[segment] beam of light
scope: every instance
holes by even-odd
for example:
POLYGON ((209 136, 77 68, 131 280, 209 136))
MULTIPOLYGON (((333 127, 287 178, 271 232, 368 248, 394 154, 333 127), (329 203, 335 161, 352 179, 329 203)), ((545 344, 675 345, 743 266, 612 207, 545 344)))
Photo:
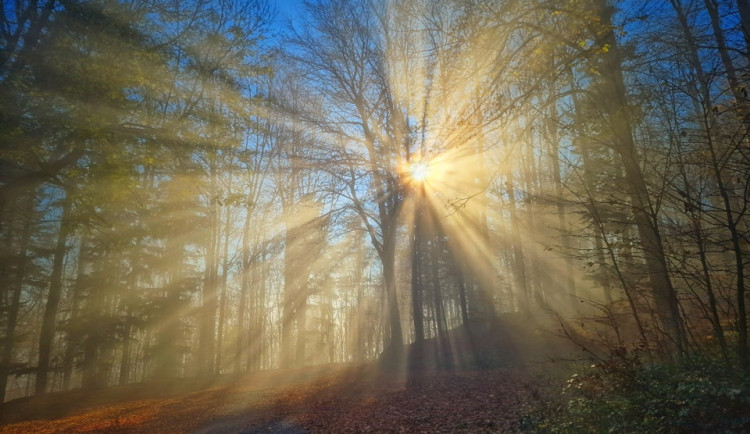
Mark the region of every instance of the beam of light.
POLYGON ((426 182, 430 174, 430 170, 428 165, 423 162, 412 163, 409 170, 410 176, 413 181, 417 183, 422 183, 426 182))

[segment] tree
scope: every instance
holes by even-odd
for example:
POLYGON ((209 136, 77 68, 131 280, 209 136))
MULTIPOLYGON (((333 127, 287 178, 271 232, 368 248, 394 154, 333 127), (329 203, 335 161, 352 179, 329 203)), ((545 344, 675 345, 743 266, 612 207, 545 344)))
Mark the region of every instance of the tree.
POLYGON ((385 67, 384 49, 378 40, 377 19, 364 3, 346 3, 338 1, 322 1, 309 4, 308 13, 310 20, 306 33, 297 33, 292 41, 299 49, 300 55, 293 55, 321 93, 321 97, 333 104, 322 107, 330 113, 305 114, 310 124, 318 126, 335 138, 332 145, 339 147, 334 157, 345 165, 342 172, 348 175, 346 192, 356 213, 363 219, 373 245, 381 261, 388 313, 387 348, 399 349, 402 344, 403 338, 396 292, 395 260, 398 225, 397 218, 403 195, 397 167, 409 151, 405 128, 405 115, 393 100, 387 81, 388 74, 385 67), (328 83, 324 89, 319 87, 324 83, 328 83), (362 197, 363 187, 366 195, 362 197))

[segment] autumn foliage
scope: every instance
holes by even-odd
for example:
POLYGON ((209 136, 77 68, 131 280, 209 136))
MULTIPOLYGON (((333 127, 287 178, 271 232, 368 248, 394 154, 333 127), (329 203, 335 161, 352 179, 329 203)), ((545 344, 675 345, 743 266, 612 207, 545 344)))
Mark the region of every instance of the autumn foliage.
POLYGON ((416 382, 396 374, 378 374, 370 367, 330 367, 266 372, 204 389, 188 390, 186 385, 149 384, 127 388, 114 388, 88 394, 77 392, 51 395, 41 398, 14 401, 4 407, 0 432, 11 433, 114 432, 193 432, 202 430, 224 432, 261 432, 267 430, 294 432, 503 432, 514 430, 521 415, 536 392, 531 382, 517 371, 505 370, 429 373, 416 382))

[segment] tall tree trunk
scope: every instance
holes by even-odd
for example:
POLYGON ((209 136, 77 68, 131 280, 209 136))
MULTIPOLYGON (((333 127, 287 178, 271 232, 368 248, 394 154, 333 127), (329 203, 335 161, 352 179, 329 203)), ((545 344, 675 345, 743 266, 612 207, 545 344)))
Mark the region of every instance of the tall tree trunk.
POLYGON ((92 331, 85 338, 83 349, 83 369, 82 388, 85 390, 90 390, 98 388, 100 385, 97 377, 98 365, 97 367, 99 347, 101 344, 98 331, 92 331))
POLYGON ((270 345, 266 338, 266 322, 267 318, 266 309, 266 299, 267 295, 266 278, 270 272, 270 266, 264 253, 260 258, 260 265, 254 268, 253 286, 255 290, 252 299, 252 306, 251 310, 252 322, 252 326, 247 341, 250 351, 248 358, 248 365, 250 369, 257 370, 269 366, 268 358, 270 353, 267 350, 270 345))
POLYGON ((126 308, 125 316, 124 333, 122 345, 122 351, 118 384, 121 385, 125 385, 130 382, 131 360, 131 338, 133 317, 129 305, 126 308))
MULTIPOLYGON (((82 385, 85 390, 91 390, 104 387, 106 378, 103 363, 103 358, 108 350, 106 345, 108 330, 96 327, 107 315, 107 290, 117 279, 113 275, 103 274, 95 277, 98 283, 98 287, 90 288, 86 295, 85 314, 88 328, 85 333, 83 352, 83 378, 82 385)), ((112 251, 103 250, 101 258, 103 269, 113 270, 117 269, 112 251)))
MULTIPOLYGON (((580 90, 576 83, 572 69, 568 69, 567 74, 573 105, 575 130, 577 134, 573 141, 581 156, 583 168, 583 182, 589 194, 594 194, 595 188, 593 176, 596 171, 591 159, 590 150, 590 144, 584 140, 585 134, 583 110, 579 96, 580 90)), ((594 235, 594 247, 596 258, 596 263, 603 269, 606 265, 606 261, 602 236, 600 231, 596 231, 594 235)), ((602 284, 605 300, 609 303, 613 303, 612 288, 607 279, 602 279, 602 284)))
MULTIPOLYGON (((741 91, 741 86, 737 76, 737 71, 731 58, 722 26, 722 19, 719 12, 719 4, 717 0, 704 0, 704 4, 709 15, 720 58, 724 67, 728 82, 730 87, 730 91, 738 103, 743 103, 746 99, 741 91)), ((745 17, 741 16, 741 19, 744 32, 745 17)), ((739 0, 738 3, 748 3, 745 1, 741 2, 739 0)))
POLYGON ((433 294, 433 300, 435 316, 436 320, 438 345, 436 347, 439 354, 437 354, 437 362, 441 364, 444 369, 452 368, 452 356, 450 344, 448 338, 447 321, 443 299, 442 289, 440 284, 439 263, 439 257, 441 253, 442 246, 440 238, 440 233, 437 229, 437 222, 434 215, 430 215, 433 219, 433 242, 430 250, 430 257, 431 261, 430 266, 431 287, 433 294))
MULTIPOLYGON (((563 254, 565 257, 565 277, 563 287, 563 291, 564 297, 569 299, 571 306, 574 310, 578 308, 577 295, 575 279, 575 267, 573 262, 571 237, 569 233, 564 195, 564 187, 561 174, 561 160, 560 155, 558 125, 560 124, 556 101, 550 104, 550 112, 547 127, 550 140, 551 168, 552 168, 555 192, 557 200, 557 209, 559 230, 561 234, 563 254)), ((557 90, 553 84, 550 94, 555 94, 557 90)))
POLYGON ((736 3, 740 18, 740 22, 745 42, 745 48, 744 52, 746 57, 749 62, 750 60, 750 0, 737 0, 736 3))
POLYGON ((456 269, 457 279, 459 294, 459 302, 460 306, 461 318, 463 324, 467 324, 469 320, 469 313, 467 300, 466 287, 467 286, 465 281, 464 274, 461 269, 460 265, 456 264, 456 269))
POLYGON ((297 337, 296 343, 295 366, 304 366, 306 354, 307 330, 306 312, 307 302, 306 293, 307 289, 303 287, 301 290, 303 293, 300 298, 296 311, 297 337))
MULTIPOLYGON (((411 247, 411 291, 412 313, 414 332, 414 342, 408 355, 410 376, 420 374, 424 367, 425 350, 424 346, 425 334, 424 299, 424 289, 425 274, 423 258, 426 252, 426 246, 423 241, 424 224, 423 220, 424 208, 424 186, 420 185, 416 193, 412 240, 411 247)), ((411 381, 415 381, 415 377, 411 377, 411 381)))
POLYGON ((403 335, 401 323, 396 288, 395 262, 396 234, 395 222, 389 222, 384 229, 383 254, 381 258, 383 265, 383 272, 386 290, 386 299, 389 333, 385 335, 388 336, 388 342, 385 348, 396 349, 400 349, 403 345, 403 335))
POLYGON ((10 288, 10 302, 8 306, 7 320, 2 353, 2 359, 0 369, 0 403, 4 401, 13 358, 13 344, 16 338, 16 330, 20 308, 20 302, 24 281, 26 277, 26 269, 28 262, 27 252, 29 248, 34 221, 32 217, 34 206, 34 194, 27 194, 21 198, 23 209, 24 221, 19 242, 19 247, 14 253, 15 262, 14 273, 10 288))
POLYGON ((709 135, 708 143, 711 159, 711 164, 723 203, 726 220, 726 226, 729 231, 731 244, 735 262, 736 282, 737 324, 738 335, 737 350, 741 365, 745 371, 750 371, 750 356, 748 353, 748 328, 745 295, 746 291, 745 284, 745 270, 743 253, 742 248, 742 236, 738 228, 728 191, 722 177, 722 168, 719 163, 715 147, 709 135))
POLYGON ((364 275, 364 254, 361 246, 356 247, 356 260, 353 272, 356 274, 354 280, 356 287, 356 307, 354 313, 354 331, 355 335, 353 344, 354 360, 355 363, 361 363, 365 358, 364 324, 365 320, 364 316, 365 312, 363 305, 365 281, 363 283, 364 275))
POLYGON ((513 273, 515 290, 520 300, 520 310, 523 312, 528 312, 530 308, 530 297, 526 273, 526 268, 522 244, 521 243, 520 226, 518 220, 515 195, 515 191, 512 179, 509 177, 506 183, 507 192, 509 199, 509 209, 511 220, 511 240, 513 251, 513 273))
POLYGON ((425 339, 424 326, 423 287, 423 271, 422 263, 423 247, 422 238, 423 224, 422 220, 423 214, 423 187, 420 185, 417 195, 415 207, 415 218, 413 227, 411 284, 412 313, 415 338, 415 347, 421 350, 422 345, 425 339))
POLYGON ((48 295, 43 317, 39 342, 39 350, 35 390, 35 394, 39 395, 46 392, 49 366, 55 332, 55 325, 58 307, 62 291, 64 258, 67 252, 66 245, 70 227, 71 197, 67 192, 62 204, 62 216, 54 256, 48 295))
POLYGON ((241 256, 242 258, 242 263, 240 285, 240 292, 237 315, 237 331, 234 366, 234 373, 237 374, 241 371, 242 362, 245 358, 247 343, 245 339, 247 332, 245 329, 245 321, 247 313, 248 299, 248 295, 251 289, 250 281, 252 269, 251 242, 251 236, 250 231, 252 219, 251 218, 251 202, 248 197, 245 220, 243 225, 242 246, 241 256))
MULTIPOLYGON (((88 235, 84 234, 81 237, 78 256, 76 279, 72 289, 71 300, 72 305, 69 320, 74 321, 78 319, 79 314, 84 291, 83 286, 85 272, 87 263, 86 259, 88 246, 88 235)), ((65 353, 63 357, 63 390, 69 390, 73 372, 74 362, 76 351, 80 345, 81 336, 77 333, 69 329, 66 339, 66 346, 65 353)))
MULTIPOLYGON (((547 308, 547 292, 550 285, 550 278, 549 273, 543 273, 540 268, 541 264, 538 249, 534 248, 539 242, 538 235, 545 232, 546 228, 541 226, 537 217, 535 192, 541 191, 540 185, 541 181, 538 175, 538 165, 535 159, 534 147, 535 137, 529 137, 528 146, 521 147, 522 157, 522 168, 521 182, 523 182, 524 198, 523 204, 526 239, 530 248, 525 249, 523 255, 525 267, 526 286, 536 307, 547 308)), ((513 229, 520 237, 520 220, 516 220, 519 224, 513 229)), ((519 205, 514 212, 521 210, 519 205)))
POLYGON ((722 325, 712 280, 710 274, 710 267, 705 246, 705 240, 703 234, 703 229, 700 223, 700 219, 696 217, 692 219, 696 236, 696 244, 698 249, 701 265, 701 269, 705 285, 705 289, 709 299, 709 309, 711 316, 711 321, 717 338, 719 342, 723 357, 728 363, 729 355, 726 339, 722 325))
POLYGON ((619 154, 624 170, 635 224, 638 231, 643 252, 648 276, 657 311, 663 324, 665 332, 680 360, 684 349, 684 338, 677 296, 671 282, 655 212, 652 208, 644 176, 640 166, 640 157, 633 138, 631 123, 627 112, 628 102, 622 68, 622 55, 616 39, 612 22, 613 9, 607 4, 607 0, 598 0, 599 15, 605 30, 599 37, 599 45, 610 47, 603 55, 602 75, 607 93, 603 97, 603 108, 612 129, 615 151, 619 154))
MULTIPOLYGON (((382 263, 388 321, 386 325, 387 331, 384 335, 384 351, 391 351, 394 357, 398 356, 404 341, 399 309, 396 284, 395 265, 396 237, 398 226, 398 210, 402 201, 398 198, 399 188, 382 175, 381 167, 378 167, 378 162, 382 161, 383 156, 378 155, 375 145, 378 141, 370 126, 371 119, 370 114, 364 103, 365 99, 359 96, 355 104, 362 123, 364 140, 367 149, 369 169, 373 178, 374 191, 377 198, 378 215, 382 233, 382 243, 378 253, 382 263)), ((401 113, 391 104, 391 111, 395 123, 406 124, 401 117, 401 113)), ((377 239, 372 229, 368 227, 372 240, 377 239)), ((350 190, 355 187, 350 183, 350 190)), ((361 214, 367 214, 362 211, 360 206, 361 214)), ((366 223, 368 217, 364 217, 366 223)))
MULTIPOLYGON (((694 70, 698 81, 697 89, 700 93, 700 99, 705 106, 701 108, 696 100, 696 115, 703 120, 704 130, 709 138, 715 121, 712 108, 712 97, 709 85, 710 80, 705 71, 701 62, 698 49, 698 44, 693 34, 680 0, 670 0, 675 11, 687 44, 687 55, 694 70)), ((705 245, 700 214, 691 217, 693 225, 708 297, 712 323, 725 359, 728 357, 726 342, 717 307, 705 245)), ((686 200, 692 200, 693 195, 691 191, 690 184, 684 169, 686 163, 681 161, 680 167, 683 180, 686 190, 686 200)), ((722 181, 715 171, 720 190, 724 190, 722 181)), ((747 4, 747 0, 738 0, 738 4, 743 3, 747 4)), ((698 214, 702 211, 699 204, 699 209, 695 210, 698 214)), ((715 9, 710 15, 714 19, 715 9)), ((712 140, 709 145, 713 153, 712 140)), ((733 223, 730 212, 729 223, 733 223)), ((717 30, 716 25, 713 30, 717 30)))
POLYGON ((206 261, 204 275, 199 336, 198 363, 198 374, 204 376, 213 376, 215 363, 216 325, 218 270, 219 228, 218 205, 218 192, 216 184, 215 162, 212 155, 209 171, 210 180, 209 193, 206 261))
MULTIPOLYGON (((248 360, 247 368, 256 369, 260 367, 254 362, 261 359, 258 356, 260 351, 258 343, 253 340, 249 341, 247 336, 254 336, 250 329, 259 331, 262 321, 258 319, 261 313, 251 307, 259 303, 258 297, 251 297, 253 289, 257 289, 257 282, 252 278, 259 273, 256 267, 260 267, 257 251, 254 255, 250 247, 259 245, 258 235, 259 231, 252 232, 252 215, 262 189, 263 181, 268 165, 265 169, 261 166, 264 160, 265 150, 264 142, 258 158, 252 162, 250 183, 246 197, 246 211, 242 235, 242 248, 241 253, 242 261, 240 285, 240 296, 238 310, 237 338, 236 342, 234 372, 239 374, 243 361, 248 360), (246 328, 245 323, 248 309, 253 317, 246 328), (245 356, 249 348, 251 352, 249 357, 245 356)), ((257 334, 256 339, 260 339, 261 335, 257 334)))
POLYGON ((179 345, 181 340, 180 319, 178 309, 181 304, 181 296, 185 279, 183 267, 185 252, 185 242, 175 226, 180 222, 175 221, 171 226, 171 230, 166 242, 165 257, 168 257, 170 266, 167 273, 167 282, 161 294, 163 308, 160 323, 154 333, 156 350, 154 359, 156 364, 155 373, 158 378, 167 379, 178 377, 181 367, 179 356, 179 345))
MULTIPOLYGON (((231 224, 231 216, 229 208, 227 206, 225 218, 222 263, 221 291, 220 295, 219 312, 217 338, 217 349, 215 373, 222 374, 222 363, 224 332, 226 317, 226 307, 229 260, 229 247, 231 224)), ((228 183, 231 185, 231 175, 228 183)))
MULTIPOLYGON (((746 371, 750 371, 750 355, 748 345, 748 327, 746 307, 745 269, 742 247, 742 236, 739 232, 728 190, 724 179, 723 168, 712 137, 709 134, 708 143, 712 168, 723 204, 726 220, 726 226, 730 233, 730 240, 734 256, 736 276, 737 325, 738 335, 737 350, 741 366, 746 371)), ((746 99, 741 91, 736 70, 731 59, 721 25, 721 20, 718 10, 718 2, 714 0, 704 0, 710 16, 716 42, 722 62, 725 67, 730 89, 739 105, 746 106, 746 99)), ((743 31, 747 30, 746 26, 750 17, 748 9, 748 1, 738 1, 738 7, 740 11, 743 31)), ((746 114, 743 119, 748 130, 750 130, 750 122, 746 114)))
MULTIPOLYGON (((287 223, 285 238, 284 263, 284 282, 281 333, 281 343, 280 368, 289 368, 293 366, 292 353, 292 348, 293 328, 296 312, 296 301, 299 295, 300 289, 298 283, 299 277, 294 273, 297 271, 295 253, 296 247, 296 241, 293 233, 294 229, 291 223, 287 223)), ((284 207, 284 213, 290 217, 297 214, 293 207, 295 199, 294 190, 287 200, 291 202, 291 206, 284 207)))

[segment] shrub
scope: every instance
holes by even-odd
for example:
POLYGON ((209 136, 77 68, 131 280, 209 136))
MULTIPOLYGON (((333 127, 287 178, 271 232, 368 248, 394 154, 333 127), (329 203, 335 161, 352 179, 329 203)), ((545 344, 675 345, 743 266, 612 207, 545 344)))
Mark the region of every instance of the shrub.
POLYGON ((614 352, 610 358, 571 376, 562 388, 543 404, 526 415, 520 428, 525 431, 540 432, 580 433, 585 432, 599 433, 603 432, 656 433, 750 432, 750 377, 730 369, 716 361, 703 358, 690 359, 681 367, 643 364, 637 355, 622 349, 614 352))

